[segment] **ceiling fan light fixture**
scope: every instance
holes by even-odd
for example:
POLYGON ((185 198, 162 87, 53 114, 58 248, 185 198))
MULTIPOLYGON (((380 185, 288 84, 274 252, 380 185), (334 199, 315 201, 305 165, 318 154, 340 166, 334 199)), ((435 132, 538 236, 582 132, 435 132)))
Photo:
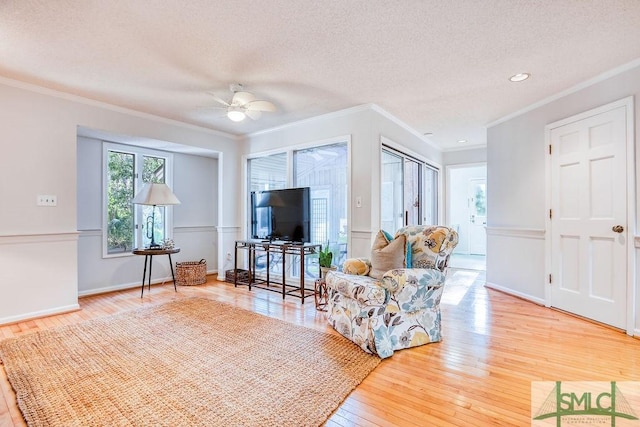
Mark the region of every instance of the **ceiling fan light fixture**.
POLYGON ((247 117, 246 116, 245 112, 240 109, 236 107, 229 107, 228 111, 227 112, 227 117, 231 120, 235 122, 239 122, 245 119, 247 117))

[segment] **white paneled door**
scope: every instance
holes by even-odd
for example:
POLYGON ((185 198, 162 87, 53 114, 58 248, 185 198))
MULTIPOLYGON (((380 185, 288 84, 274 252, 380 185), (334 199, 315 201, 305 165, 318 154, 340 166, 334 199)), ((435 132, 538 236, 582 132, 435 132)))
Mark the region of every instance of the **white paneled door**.
POLYGON ((551 296, 551 306, 619 328, 626 328, 627 286, 627 249, 629 235, 627 229, 627 155, 633 155, 627 153, 627 106, 616 103, 609 109, 603 107, 563 121, 549 127, 549 134, 551 158, 551 296))

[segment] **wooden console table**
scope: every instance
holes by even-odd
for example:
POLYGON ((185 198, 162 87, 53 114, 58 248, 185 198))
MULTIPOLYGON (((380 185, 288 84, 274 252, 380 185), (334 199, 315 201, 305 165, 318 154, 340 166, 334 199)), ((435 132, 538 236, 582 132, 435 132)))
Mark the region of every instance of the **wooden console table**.
POLYGON ((154 255, 168 255, 172 276, 174 284, 174 289, 177 293, 177 290, 175 276, 172 262, 171 255, 180 252, 180 248, 174 248, 170 249, 134 249, 132 254, 139 255, 144 255, 145 259, 142 283, 141 298, 143 297, 145 280, 147 268, 147 261, 149 265, 148 288, 150 293, 151 280, 152 268, 152 260, 154 255))
POLYGON ((305 297, 314 295, 314 289, 307 289, 304 287, 305 263, 305 256, 318 253, 321 249, 321 245, 319 244, 281 242, 277 241, 247 240, 239 240, 235 242, 234 282, 234 286, 243 285, 248 286, 249 290, 253 287, 281 293, 283 298, 290 295, 301 299, 301 303, 304 304, 305 297), (286 283, 286 255, 300 256, 300 274, 299 283, 296 284, 286 283), (282 261, 282 278, 280 282, 273 281, 270 275, 270 257, 275 255, 281 255, 282 261), (248 274, 245 280, 238 277, 238 250, 244 250, 248 252, 248 274), (256 277, 256 258, 259 253, 266 253, 266 278, 260 278, 256 277))

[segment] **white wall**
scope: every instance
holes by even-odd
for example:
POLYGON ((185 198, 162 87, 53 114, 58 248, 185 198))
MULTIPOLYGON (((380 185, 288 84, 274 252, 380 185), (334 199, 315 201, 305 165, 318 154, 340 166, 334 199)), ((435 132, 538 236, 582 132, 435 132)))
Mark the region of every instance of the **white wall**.
POLYGON ((450 150, 443 152, 442 157, 444 166, 463 164, 480 163, 486 163, 487 159, 487 147, 482 147, 480 148, 473 148, 457 150, 450 150))
MULTIPOLYGON (((78 179, 78 228, 80 232, 78 244, 78 288, 80 296, 139 286, 141 282, 144 261, 144 257, 132 255, 103 258, 102 189, 102 154, 103 140, 84 137, 78 137, 77 151, 78 179)), ((212 272, 217 270, 217 234, 215 228, 217 224, 218 174, 217 159, 178 153, 173 153, 173 191, 182 203, 173 207, 173 239, 182 252, 172 256, 173 262, 207 260, 207 271, 212 272)), ((171 273, 167 256, 155 258, 152 283, 170 279, 171 273)))
MULTIPOLYGON (((546 209, 545 158, 547 151, 545 140, 545 125, 631 95, 635 96, 635 117, 636 147, 640 126, 640 66, 622 72, 567 94, 541 106, 488 128, 488 233, 487 284, 539 302, 544 301, 545 273, 545 227, 546 209)), ((634 202, 636 207, 636 218, 629 218, 630 235, 638 241, 636 225, 639 199, 636 195, 634 202)), ((634 293, 636 300, 635 331, 640 330, 640 296, 635 283, 634 293)), ((636 170, 638 170, 638 154, 636 149, 636 170)), ((636 174, 636 189, 639 184, 636 174)))
POLYGON ((349 240, 349 254, 364 256, 369 254, 373 237, 380 227, 380 165, 381 141, 383 137, 393 142, 394 146, 410 154, 416 153, 421 157, 439 166, 442 160, 440 151, 429 145, 416 133, 376 106, 361 106, 296 123, 269 131, 250 135, 247 140, 247 154, 263 153, 341 137, 349 137, 351 142, 349 223, 350 227, 349 240), (360 197, 362 201, 361 207, 356 207, 355 198, 360 197))
MULTIPOLYGON (((0 324, 32 317, 70 310, 78 307, 78 247, 77 192, 79 188, 77 181, 76 151, 78 126, 108 131, 116 134, 151 138, 220 152, 219 163, 219 176, 223 177, 225 183, 219 182, 221 200, 235 200, 238 193, 240 154, 243 143, 232 136, 47 90, 6 79, 0 79, 0 121, 2 154, 0 172, 0 195, 2 202, 0 215, 0 324), (37 194, 57 195, 58 201, 57 207, 36 207, 37 194)), ((238 228, 237 203, 218 204, 218 266, 223 253, 232 250, 238 228)))

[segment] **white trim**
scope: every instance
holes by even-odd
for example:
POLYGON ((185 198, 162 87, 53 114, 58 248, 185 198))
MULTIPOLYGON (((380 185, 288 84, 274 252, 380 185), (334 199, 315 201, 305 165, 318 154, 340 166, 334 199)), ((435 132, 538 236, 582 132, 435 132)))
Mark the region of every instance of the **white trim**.
MULTIPOLYGON (((627 229, 624 234, 627 240, 626 300, 626 332, 629 336, 634 334, 634 328, 636 309, 635 303, 636 295, 635 284, 636 274, 635 251, 636 247, 635 236, 633 245, 628 240, 637 233, 635 208, 636 204, 635 187, 636 174, 634 142, 634 121, 635 117, 633 96, 629 96, 613 102, 583 112, 549 124, 545 126, 545 150, 547 150, 545 165, 546 199, 546 213, 552 208, 551 191, 551 157, 548 153, 547 147, 551 144, 551 130, 575 122, 622 107, 625 108, 626 118, 626 167, 627 229)), ((551 221, 546 214, 545 227, 549 231, 545 244, 546 257, 545 264, 545 277, 552 273, 551 221)), ((545 287, 545 298, 547 307, 551 305, 551 288, 548 283, 545 287)), ((608 78, 631 67, 627 64, 624 69, 620 68, 618 72, 605 74, 608 78)), ((629 64, 640 65, 640 59, 629 64)))
POLYGON ((77 242, 80 232, 74 231, 76 232, 48 233, 31 234, 9 235, 0 235, 0 245, 7 244, 34 244, 60 242, 77 242))
POLYGON ((220 136, 240 141, 243 137, 218 130, 195 125, 180 121, 163 117, 140 111, 113 105, 105 102, 99 101, 73 94, 62 92, 44 87, 0 76, 0 84, 56 98, 79 103, 85 105, 101 108, 111 111, 151 120, 184 128, 220 136))
POLYGON ((201 225, 203 226, 193 226, 179 227, 175 227, 173 228, 174 234, 183 233, 190 233, 213 232, 217 232, 217 228, 214 226, 201 225))
POLYGON ((32 320, 37 318, 41 318, 59 314, 67 313, 80 310, 79 304, 72 304, 70 305, 64 306, 43 310, 28 313, 24 313, 19 315, 11 316, 0 318, 0 325, 4 325, 16 323, 23 321, 32 320))
MULTIPOLYGON (((625 103, 626 111, 626 134, 627 184, 627 238, 634 235, 638 232, 636 217, 636 188, 635 184, 637 171, 635 165, 636 154, 635 151, 635 104, 633 95, 620 101, 625 103)), ((636 315, 636 283, 637 269, 635 251, 635 247, 628 242, 627 245, 627 326, 626 330, 628 335, 633 335, 636 315)))
POLYGON ((544 299, 527 294, 516 291, 512 289, 508 288, 489 282, 485 282, 485 287, 492 289, 517 297, 530 301, 543 306, 545 305, 544 299))
POLYGON ((89 230, 79 230, 79 237, 102 237, 102 229, 91 229, 89 230))
MULTIPOLYGON (((313 148, 347 142, 349 145, 351 142, 351 134, 347 134, 316 140, 309 141, 265 151, 256 152, 243 155, 243 161, 246 170, 246 160, 264 157, 279 154, 286 154, 289 152, 313 148)), ((245 169, 245 184, 248 170, 247 172, 245 169)))
MULTIPOLYGON (((486 149, 487 148, 487 144, 486 142, 483 144, 465 144, 462 146, 449 147, 439 148, 440 151, 445 152, 454 152, 472 150, 486 149)), ((485 130, 486 132, 486 127, 485 130)))
POLYGON ((510 237, 515 238, 523 238, 541 240, 545 239, 545 229, 518 228, 499 227, 486 227, 486 231, 487 235, 496 236, 510 237))
POLYGON ((606 80, 627 71, 640 66, 640 59, 636 59, 628 63, 605 72, 593 78, 589 79, 570 88, 543 99, 524 108, 515 112, 509 114, 486 125, 487 129, 507 121, 555 101, 559 99, 606 80))

